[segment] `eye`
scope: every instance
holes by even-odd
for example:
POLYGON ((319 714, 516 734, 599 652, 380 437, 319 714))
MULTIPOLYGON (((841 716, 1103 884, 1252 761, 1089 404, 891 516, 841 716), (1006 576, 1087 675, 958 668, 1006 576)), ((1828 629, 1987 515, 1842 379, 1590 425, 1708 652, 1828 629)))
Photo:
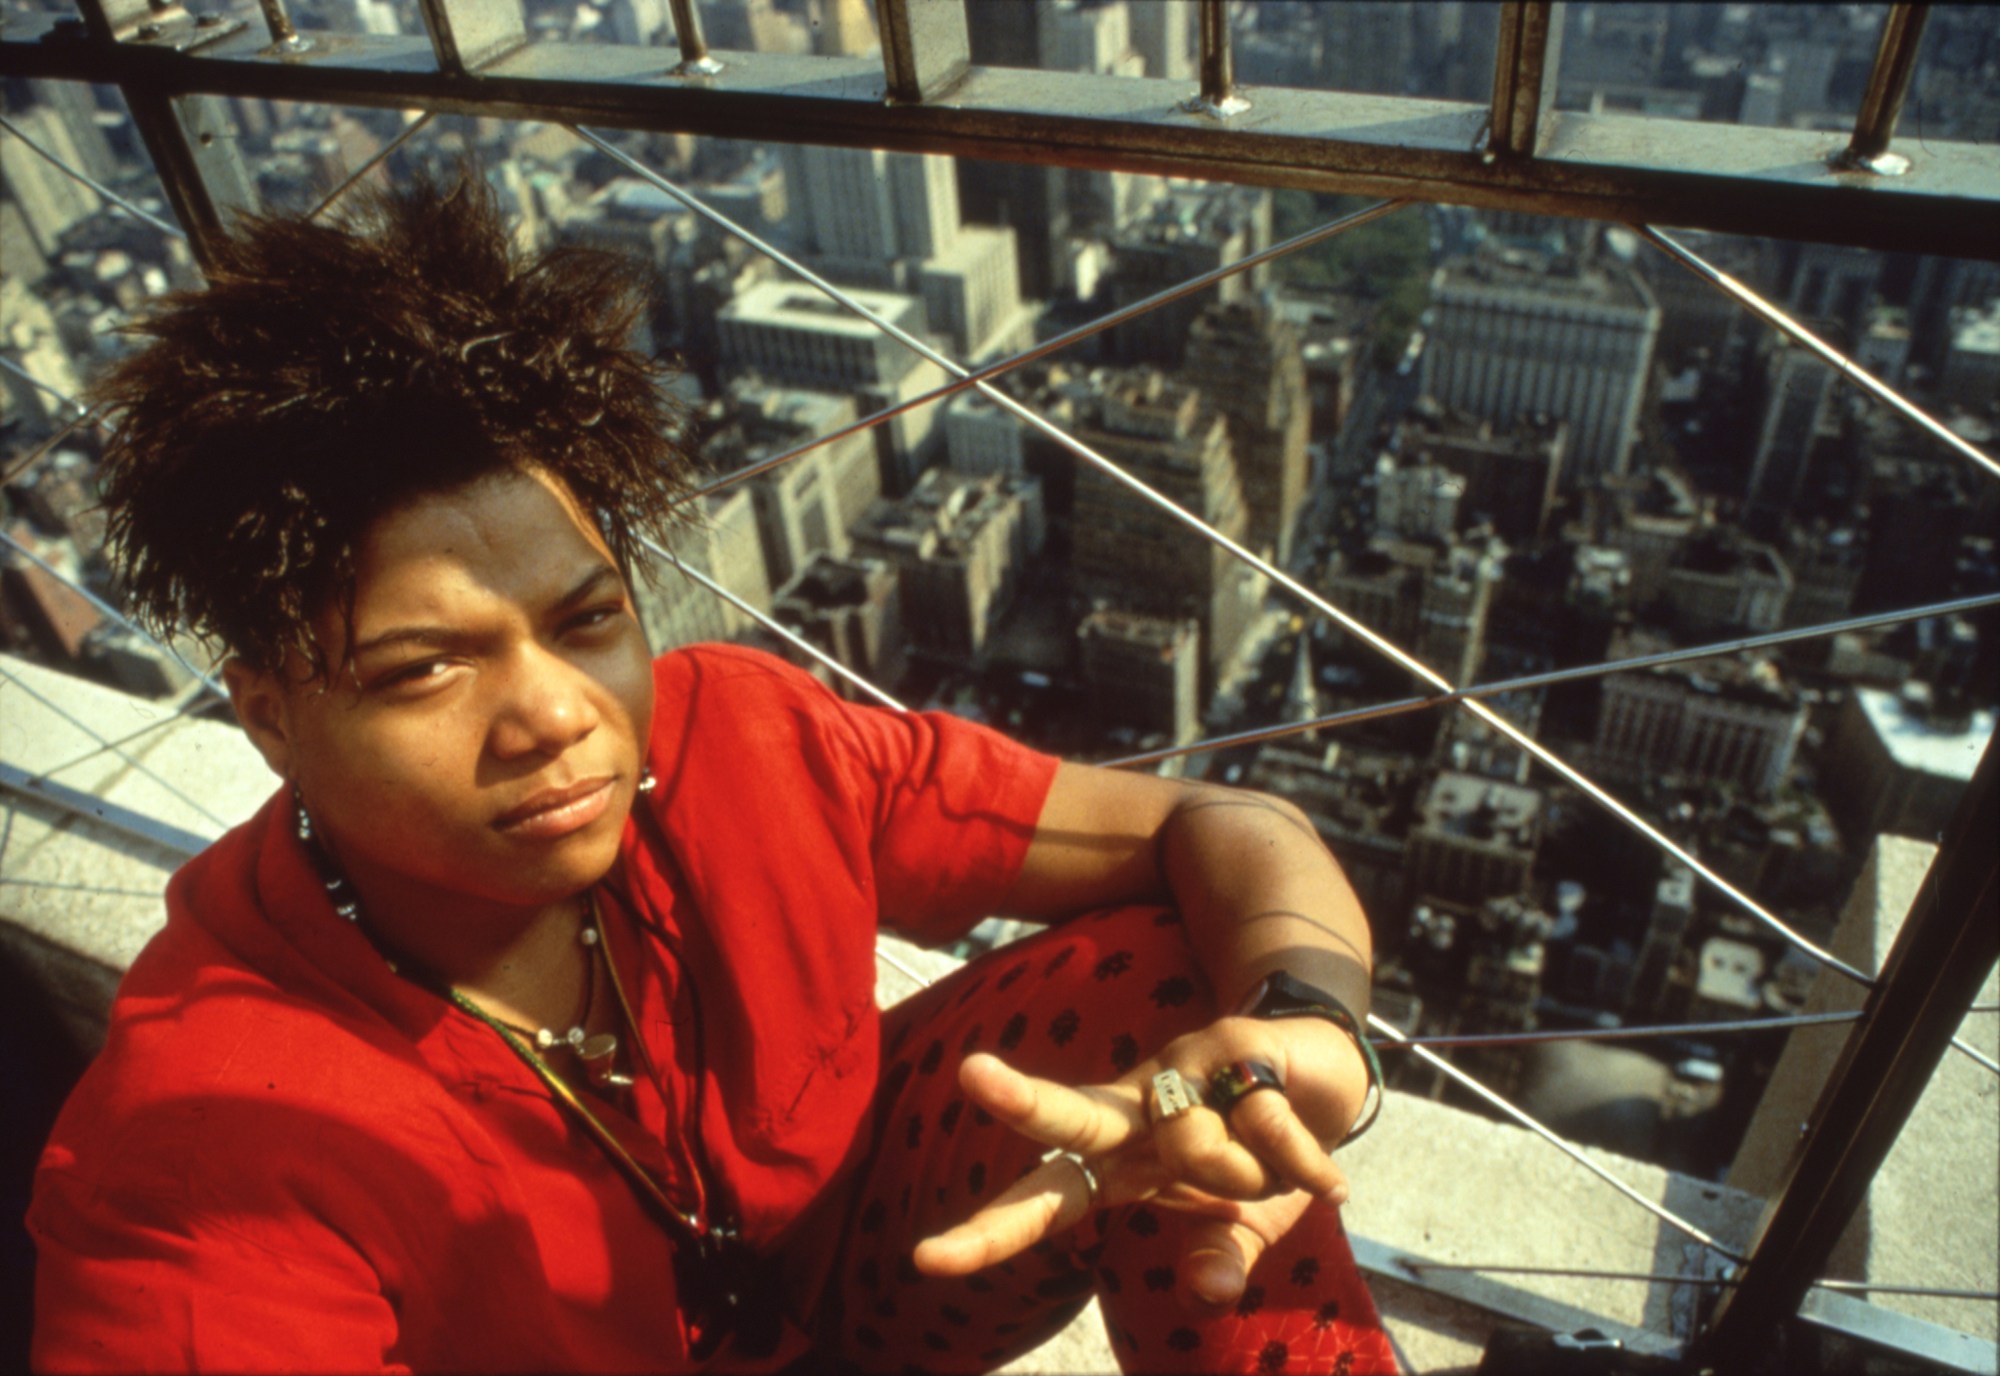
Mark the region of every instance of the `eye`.
POLYGON ((426 659, 412 662, 392 670, 378 678, 372 686, 378 689, 385 689, 413 685, 441 676, 450 666, 450 661, 442 659, 426 659))
POLYGON ((600 628, 624 615, 626 609, 623 601, 605 604, 578 612, 563 623, 563 631, 587 631, 600 628))

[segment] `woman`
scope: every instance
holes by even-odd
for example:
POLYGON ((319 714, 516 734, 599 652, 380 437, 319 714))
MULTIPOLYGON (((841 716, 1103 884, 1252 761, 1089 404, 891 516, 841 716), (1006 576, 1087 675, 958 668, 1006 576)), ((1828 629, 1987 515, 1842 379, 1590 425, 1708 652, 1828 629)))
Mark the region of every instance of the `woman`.
POLYGON ((654 363, 623 347, 645 297, 627 264, 572 248, 522 262, 480 183, 378 199, 345 226, 256 221, 224 248, 206 289, 170 301, 98 389, 122 414, 105 493, 133 605, 157 626, 218 639, 236 716, 284 785, 264 809, 174 876, 167 924, 122 985, 106 1050, 74 1094, 45 1151, 30 1220, 38 1248, 36 1363, 47 1368, 428 1369, 987 1369, 1034 1345, 1098 1293, 1122 1364, 1137 1370, 1379 1370, 1390 1358, 1334 1212, 1347 1187, 1326 1151, 1353 1128, 1373 1085, 1352 1017, 1366 1011, 1369 934, 1348 885, 1296 810, 1257 796, 1057 763, 953 718, 851 707, 782 662, 726 646, 648 657, 626 580, 643 534, 665 535, 688 481, 654 363), (879 1015, 871 999, 877 923, 944 943, 991 911, 1058 923, 879 1015))

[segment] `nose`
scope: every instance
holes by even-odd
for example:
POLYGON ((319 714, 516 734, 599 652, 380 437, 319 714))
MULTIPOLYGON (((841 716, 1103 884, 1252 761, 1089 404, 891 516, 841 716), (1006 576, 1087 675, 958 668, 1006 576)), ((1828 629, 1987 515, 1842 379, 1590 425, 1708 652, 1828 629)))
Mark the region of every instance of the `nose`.
POLYGON ((502 675, 499 701, 489 731, 490 749, 499 759, 510 760, 538 754, 553 758, 590 735, 601 722, 588 675, 564 658, 537 644, 524 647, 502 675))

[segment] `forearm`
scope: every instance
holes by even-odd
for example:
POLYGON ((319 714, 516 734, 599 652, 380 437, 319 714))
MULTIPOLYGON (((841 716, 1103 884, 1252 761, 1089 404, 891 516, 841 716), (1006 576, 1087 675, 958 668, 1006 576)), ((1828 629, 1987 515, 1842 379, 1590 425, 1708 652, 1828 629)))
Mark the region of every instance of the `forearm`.
POLYGON ((1280 970, 1336 996, 1360 1020, 1368 1013, 1373 950, 1365 917, 1342 870, 1299 809, 1267 795, 1220 788, 1190 788, 1155 834, 1158 872, 1185 920, 1187 937, 1211 983, 1220 1010, 1232 1011, 1263 976, 1280 970))

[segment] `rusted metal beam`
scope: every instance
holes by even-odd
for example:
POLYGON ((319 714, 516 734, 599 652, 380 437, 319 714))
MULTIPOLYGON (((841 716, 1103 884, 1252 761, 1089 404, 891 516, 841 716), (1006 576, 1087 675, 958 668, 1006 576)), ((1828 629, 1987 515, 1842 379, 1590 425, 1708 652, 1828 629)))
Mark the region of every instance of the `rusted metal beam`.
POLYGON ((1255 119, 1220 121, 1181 109, 1186 87, 1167 80, 972 66, 943 101, 884 103, 881 68, 873 58, 728 52, 725 71, 693 83, 662 72, 656 48, 536 42, 484 66, 476 82, 441 74, 424 38, 318 34, 309 54, 270 55, 252 34, 183 55, 141 47, 33 41, 33 23, 13 18, 0 34, 0 63, 23 74, 115 82, 130 90, 199 91, 698 134, 770 142, 807 142, 1140 172, 1670 226, 2000 260, 2000 186, 1988 147, 1929 140, 1915 151, 1922 174, 1891 179, 1833 168, 1843 134, 1672 121, 1632 115, 1568 113, 1544 129, 1534 158, 1488 158, 1486 105, 1288 88, 1259 93, 1255 119))
POLYGON ((1525 3, 1509 3, 1502 8, 1491 103, 1487 150, 1494 158, 1534 158, 1552 108, 1556 89, 1564 9, 1559 0, 1529 0, 1525 3))
POLYGON ((950 90, 965 76, 970 66, 969 34, 962 0, 878 0, 881 53, 889 100, 903 105, 932 101, 950 90))
POLYGON ((449 76, 477 75, 484 65, 527 44, 525 11, 521 0, 418 0, 439 70, 449 76))

